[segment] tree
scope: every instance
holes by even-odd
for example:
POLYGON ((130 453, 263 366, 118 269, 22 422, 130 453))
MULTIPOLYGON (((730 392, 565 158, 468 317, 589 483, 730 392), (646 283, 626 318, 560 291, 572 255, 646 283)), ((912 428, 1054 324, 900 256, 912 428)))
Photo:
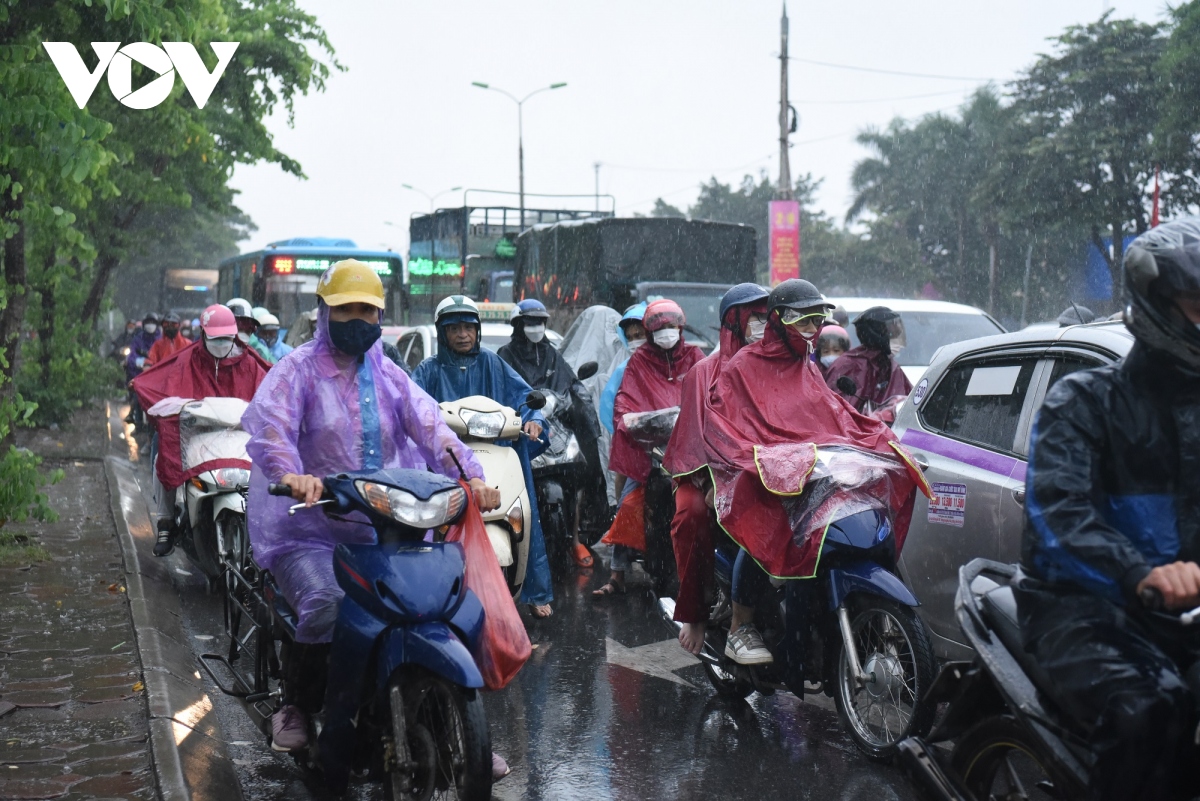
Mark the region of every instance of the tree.
POLYGON ((1186 212, 1200 203, 1200 118, 1200 39, 1200 0, 1192 0, 1170 10, 1170 33, 1156 68, 1162 94, 1161 108, 1155 133, 1155 145, 1160 162, 1172 179, 1173 190, 1163 198, 1162 212, 1167 215, 1177 212, 1186 212))

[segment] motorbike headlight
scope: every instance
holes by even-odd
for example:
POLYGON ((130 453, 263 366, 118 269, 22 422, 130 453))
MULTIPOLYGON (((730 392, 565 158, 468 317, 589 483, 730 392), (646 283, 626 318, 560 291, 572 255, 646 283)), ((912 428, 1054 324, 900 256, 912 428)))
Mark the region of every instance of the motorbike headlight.
POLYGON ((499 411, 486 413, 463 408, 459 412, 459 416, 467 426, 468 434, 475 437, 486 438, 494 438, 499 436, 503 429, 506 421, 504 413, 499 411))
POLYGON ((124 347, 121 351, 121 355, 126 357, 130 354, 131 350, 130 347, 124 347))
POLYGON ((460 515, 467 502, 466 492, 461 486, 436 493, 426 500, 422 500, 407 492, 394 487, 367 481, 360 480, 355 482, 355 486, 362 498, 377 512, 410 527, 420 529, 432 529, 451 523, 460 515))
POLYGON ((558 404, 558 398, 554 393, 546 392, 545 395, 546 401, 544 406, 541 411, 544 417, 548 419, 552 417, 554 414, 558 404))
POLYGON ((520 498, 519 496, 507 511, 505 516, 507 521, 515 534, 520 534, 523 532, 524 518, 524 513, 520 498))
POLYGON ((250 482, 251 471, 240 468, 221 468, 211 471, 217 486, 223 488, 234 488, 242 486, 248 486, 250 482))

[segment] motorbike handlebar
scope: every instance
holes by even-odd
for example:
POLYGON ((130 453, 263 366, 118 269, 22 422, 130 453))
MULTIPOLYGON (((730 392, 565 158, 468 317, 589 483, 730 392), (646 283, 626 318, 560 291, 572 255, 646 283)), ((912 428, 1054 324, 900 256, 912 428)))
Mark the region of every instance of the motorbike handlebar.
POLYGON ((284 497, 291 497, 292 493, 292 489, 288 486, 284 484, 270 484, 268 490, 269 495, 284 497))

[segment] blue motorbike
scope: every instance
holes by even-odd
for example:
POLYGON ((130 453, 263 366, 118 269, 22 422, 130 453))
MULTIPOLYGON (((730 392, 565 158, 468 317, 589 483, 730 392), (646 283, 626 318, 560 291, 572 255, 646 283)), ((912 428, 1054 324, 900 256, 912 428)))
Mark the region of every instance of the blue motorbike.
MULTIPOLYGON (((914 610, 919 602, 898 576, 896 564, 900 552, 885 508, 866 492, 845 490, 846 473, 838 469, 838 459, 855 461, 851 472, 861 477, 870 455, 826 451, 801 496, 784 502, 795 522, 808 509, 820 507, 836 489, 845 498, 826 525, 816 575, 809 579, 770 580, 754 609, 754 622, 774 660, 770 663, 747 666, 731 660, 725 649, 731 615, 734 566, 740 547, 722 533, 715 549, 715 597, 699 659, 719 696, 741 699, 756 691, 766 695, 784 689, 802 698, 805 692, 822 692, 834 698, 841 722, 861 751, 875 760, 892 759, 902 739, 929 731, 935 710, 924 698, 935 677, 936 664, 927 630, 914 610)), ((659 599, 660 612, 677 633, 681 625, 673 621, 675 601, 668 597, 659 599)))
MULTIPOLYGON (((488 799, 492 785, 490 736, 480 692, 484 682, 471 653, 483 631, 484 611, 476 595, 464 586, 464 554, 461 545, 442 541, 473 500, 460 484, 448 478, 420 470, 392 469, 338 474, 325 479, 321 505, 328 515, 363 514, 378 534, 376 544, 338 544, 333 553, 335 576, 344 593, 331 645, 323 712, 310 720, 309 748, 292 756, 305 767, 319 770, 331 791, 343 792, 352 776, 382 781, 389 799, 488 799)), ((230 642, 229 654, 203 654, 200 661, 224 693, 240 698, 265 732, 270 732, 270 715, 278 706, 290 651, 294 649, 297 618, 268 572, 258 570, 250 558, 241 565, 231 565, 226 617, 230 642), (233 676, 232 687, 222 683, 212 665, 233 676)), ((291 496, 287 486, 271 485, 271 495, 291 496)))

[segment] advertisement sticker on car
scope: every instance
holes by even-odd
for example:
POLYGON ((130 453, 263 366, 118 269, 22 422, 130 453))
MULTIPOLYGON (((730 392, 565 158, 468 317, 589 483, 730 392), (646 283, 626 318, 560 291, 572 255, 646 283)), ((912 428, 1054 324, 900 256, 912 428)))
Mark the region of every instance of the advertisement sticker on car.
POLYGON ((912 396, 912 402, 914 406, 919 405, 923 398, 928 388, 929 383, 927 379, 923 378, 915 389, 912 396))
POLYGON ((967 488, 965 484, 942 483, 931 483, 933 496, 928 502, 928 523, 962 527, 964 523, 967 494, 967 488))

